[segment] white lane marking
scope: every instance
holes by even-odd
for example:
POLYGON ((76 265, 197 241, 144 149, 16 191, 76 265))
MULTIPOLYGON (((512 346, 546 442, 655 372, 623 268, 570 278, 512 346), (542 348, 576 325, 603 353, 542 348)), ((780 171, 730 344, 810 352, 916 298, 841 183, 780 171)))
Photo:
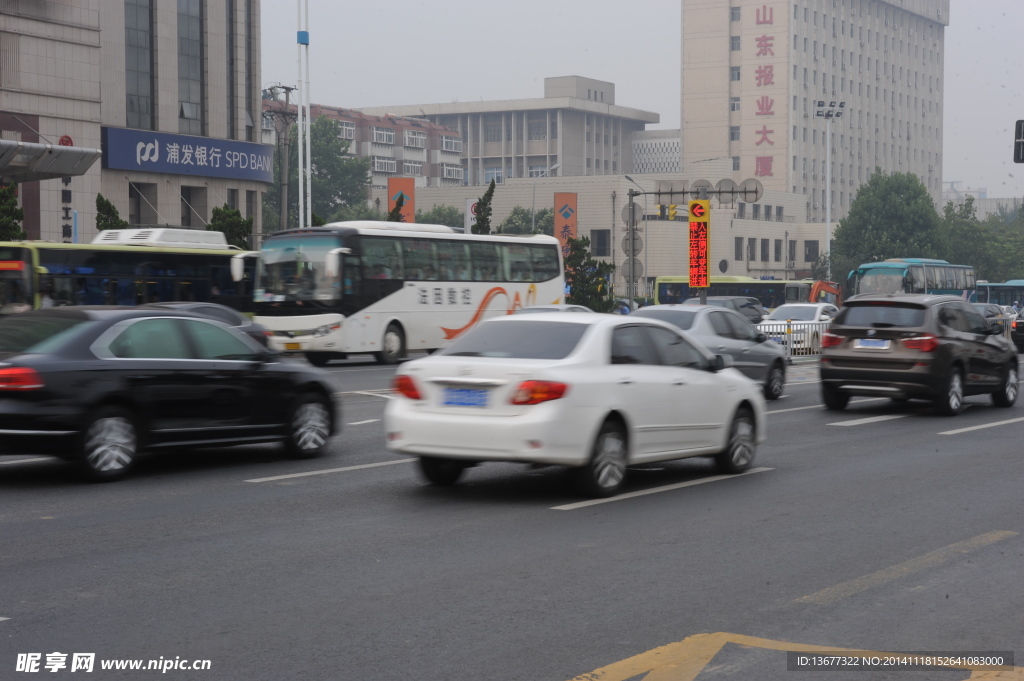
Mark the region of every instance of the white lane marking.
POLYGON ((863 425, 878 422, 903 418, 911 415, 909 414, 889 414, 847 421, 835 422, 825 424, 831 426, 852 426, 863 425))
POLYGON ((0 617, 0 621, 7 621, 11 618, 0 617))
POLYGON ((346 424, 350 426, 362 425, 377 422, 381 419, 369 419, 364 421, 353 422, 346 424))
MULTIPOLYGON (((768 414, 782 413, 796 411, 814 409, 824 409, 824 405, 818 404, 819 405, 814 405, 776 410, 764 412, 768 414)), ((879 401, 885 400, 889 398, 866 398, 868 399, 853 400, 849 403, 852 404, 879 401)))
POLYGON ((412 462, 417 460, 414 458, 396 460, 330 469, 320 470, 276 476, 254 479, 245 480, 245 482, 253 483, 257 483, 310 476, 343 472, 412 462))
POLYGON ((39 457, 37 458, 33 458, 16 460, 12 461, 4 461, 0 462, 0 465, 11 465, 32 462, 46 461, 55 460, 50 457, 39 457))
POLYGON ((761 467, 748 470, 742 473, 729 475, 718 475, 705 478, 648 489, 619 495, 604 499, 597 499, 579 502, 560 506, 552 507, 551 510, 571 510, 638 497, 646 495, 678 489, 716 481, 734 479, 748 475, 775 470, 772 468, 761 467))
POLYGON ((983 429, 1005 425, 1024 421, 1024 417, 1018 418, 1000 421, 987 424, 946 431, 938 433, 940 435, 951 435, 983 429))

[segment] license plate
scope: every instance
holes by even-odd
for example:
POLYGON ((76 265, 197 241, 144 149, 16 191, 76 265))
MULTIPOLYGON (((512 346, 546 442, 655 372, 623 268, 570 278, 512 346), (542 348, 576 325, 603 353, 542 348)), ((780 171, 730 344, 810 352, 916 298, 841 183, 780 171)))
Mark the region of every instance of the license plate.
POLYGON ((890 347, 891 341, 886 339, 876 339, 862 338, 855 340, 854 345, 855 348, 877 349, 889 349, 890 347))
POLYGON ((480 389, 446 388, 443 395, 443 406, 471 407, 486 407, 488 400, 488 391, 480 389))
POLYGON ((286 343, 285 345, 285 349, 288 350, 300 350, 301 348, 301 344, 299 343, 286 343))

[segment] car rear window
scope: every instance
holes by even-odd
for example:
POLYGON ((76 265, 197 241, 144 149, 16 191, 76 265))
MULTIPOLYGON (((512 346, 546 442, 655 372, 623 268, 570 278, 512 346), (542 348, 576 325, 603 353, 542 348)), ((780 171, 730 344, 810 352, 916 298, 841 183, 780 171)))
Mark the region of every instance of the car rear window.
POLYGON ((643 308, 633 313, 633 316, 645 317, 657 319, 672 324, 681 329, 688 330, 692 327, 697 312, 684 310, 669 309, 643 308))
POLYGON ((567 322, 549 322, 531 321, 523 319, 481 324, 457 339, 438 354, 454 356, 555 360, 568 356, 576 347, 590 325, 567 322))
POLYGON ((771 313, 769 320, 816 321, 816 308, 812 307, 796 306, 781 306, 771 313))
POLYGON ((3 317, 0 321, 0 353, 22 353, 45 354, 55 351, 67 340, 95 323, 84 317, 33 315, 28 314, 3 317))
POLYGON ((926 310, 919 306, 886 302, 880 303, 851 304, 842 310, 836 320, 836 324, 840 325, 882 328, 895 327, 918 327, 924 324, 926 310))
MULTIPOLYGON (((727 300, 717 299, 707 299, 707 305, 713 306, 724 307, 729 307, 729 304, 727 300)), ((700 305, 700 298, 690 298, 683 302, 688 305, 700 305)))

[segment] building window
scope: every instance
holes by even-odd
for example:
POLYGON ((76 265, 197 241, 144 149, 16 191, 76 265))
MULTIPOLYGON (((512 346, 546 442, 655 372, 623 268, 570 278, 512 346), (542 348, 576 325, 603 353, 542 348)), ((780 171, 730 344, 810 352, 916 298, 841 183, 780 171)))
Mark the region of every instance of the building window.
POLYGON ((238 189, 227 189, 227 204, 230 209, 235 210, 239 210, 238 199, 238 189))
POLYGON ((484 171, 484 184, 489 185, 492 180, 497 184, 502 184, 503 180, 503 169, 499 166, 497 167, 487 167, 484 171))
POLYGON ((205 135, 204 97, 205 88, 203 62, 204 54, 204 33, 202 4, 201 0, 178 0, 178 103, 179 133, 195 135, 205 135))
POLYGON ((744 219, 746 212, 746 203, 740 202, 737 205, 737 219, 744 219))
POLYGON ((392 158, 377 156, 372 156, 372 170, 376 173, 397 173, 397 161, 392 158))
POLYGON ((410 161, 403 161, 403 175, 418 176, 422 175, 422 162, 410 161))
MULTIPOLYGON (((464 176, 463 167, 460 165, 442 164, 441 168, 442 170, 442 178, 447 179, 462 180, 464 176)), ((461 139, 460 141, 459 140, 461 146, 461 139)))
POLYGON ((153 82, 152 13, 151 0, 126 0, 125 6, 126 84, 126 126, 131 128, 154 129, 153 98, 154 87, 153 82))
POLYGON ((818 240, 806 240, 804 243, 804 261, 813 263, 817 261, 819 256, 819 244, 818 240))
POLYGON ((751 218, 755 220, 760 219, 760 208, 761 208, 760 204, 755 203, 751 204, 752 212, 751 218))
POLYGON ((529 168, 528 177, 535 178, 544 176, 548 169, 545 165, 531 165, 529 168))
POLYGON ((743 260, 743 237, 734 237, 734 260, 739 261, 743 260))
POLYGON ((550 127, 551 139, 558 139, 558 121, 557 116, 552 116, 550 122, 550 127))
POLYGON ((796 257, 796 248, 797 242, 794 240, 788 242, 788 261, 795 263, 796 257))
POLYGON ((489 121, 484 123, 484 141, 489 143, 502 141, 502 125, 500 121, 489 121))
POLYGON ((740 171, 740 156, 732 156, 732 167, 733 171, 740 171))
POLYGON ((350 140, 355 140, 355 123, 350 121, 339 121, 339 138, 350 140))
POLYGON ((258 191, 248 190, 246 192, 246 219, 255 219, 257 210, 258 200, 258 191))
MULTIPOLYGON (((463 141, 459 138, 447 136, 441 136, 442 147, 442 151, 461 153, 463 149, 463 141)), ((461 179, 461 166, 459 166, 460 172, 459 179, 461 179)))
POLYGON ((740 68, 741 67, 735 66, 730 68, 730 81, 741 81, 740 68))
MULTIPOLYGON (((779 205, 781 206, 776 206, 775 210, 776 214, 776 221, 783 221, 783 206, 779 205)), ((796 193, 794 188, 794 193, 796 193)))
POLYGON ((741 15, 741 8, 737 6, 732 6, 734 7, 730 7, 730 21, 740 21, 741 15))
POLYGON ((604 229, 599 230, 591 230, 590 234, 591 240, 591 252, 594 257, 611 257, 611 245, 610 230, 604 229))
POLYGON ((761 262, 769 262, 770 239, 764 238, 761 241, 761 262))
POLYGON ((414 148, 425 148, 426 144, 427 136, 425 132, 420 131, 406 130, 404 133, 404 146, 414 148))
POLYGON ((542 140, 546 139, 547 131, 547 125, 546 116, 538 118, 531 114, 528 123, 528 140, 542 140))
POLYGON ((782 243, 783 243, 781 239, 774 239, 774 262, 780 262, 782 258, 782 243))
POLYGON ((748 238, 747 243, 747 261, 756 261, 757 238, 748 238))
POLYGON ((740 111, 740 97, 730 97, 730 111, 740 111))
POLYGON ((729 131, 729 141, 738 141, 740 138, 740 126, 730 126, 729 131))
POLYGON ((372 139, 373 143, 393 145, 395 141, 395 130, 388 128, 383 128, 374 126, 371 128, 372 132, 372 139))
POLYGON ((740 36, 730 36, 730 51, 740 51, 740 36))

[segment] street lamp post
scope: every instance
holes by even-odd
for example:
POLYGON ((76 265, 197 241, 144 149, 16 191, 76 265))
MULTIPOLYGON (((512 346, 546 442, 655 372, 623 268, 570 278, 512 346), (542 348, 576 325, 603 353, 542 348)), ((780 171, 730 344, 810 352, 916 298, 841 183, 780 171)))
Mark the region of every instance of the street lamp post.
MULTIPOLYGON (((531 210, 531 233, 535 232, 535 212, 536 188, 537 182, 533 183, 533 190, 532 194, 533 196, 531 210)), ((535 180, 545 176, 561 167, 559 163, 556 163, 536 177, 535 180)))
POLYGON ((826 219, 825 239, 827 263, 827 279, 831 280, 832 276, 831 267, 831 200, 832 196, 831 181, 832 166, 831 161, 831 148, 832 144, 831 125, 833 118, 841 118, 845 107, 845 101, 830 101, 827 107, 825 101, 819 99, 816 103, 816 117, 822 117, 826 119, 826 185, 825 189, 826 219))
MULTIPOLYGON (((635 185, 643 192, 644 200, 644 219, 645 237, 647 241, 644 250, 645 259, 644 260, 644 275, 645 279, 644 292, 644 297, 647 297, 646 277, 649 277, 648 262, 648 255, 650 248, 650 235, 648 229, 647 192, 643 190, 643 187, 637 183, 634 179, 627 175, 624 175, 625 179, 635 185)), ((634 296, 636 294, 634 286, 634 296)))

